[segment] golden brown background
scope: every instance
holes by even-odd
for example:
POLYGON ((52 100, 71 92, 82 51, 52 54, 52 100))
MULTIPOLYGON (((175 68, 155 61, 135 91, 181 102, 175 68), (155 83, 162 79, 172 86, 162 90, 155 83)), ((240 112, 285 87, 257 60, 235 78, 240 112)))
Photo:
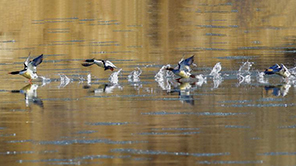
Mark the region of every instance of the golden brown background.
MULTIPOLYGON (((290 0, 277 1, 237 0, 88 0, 0 0, 0 72, 1 76, 0 83, 1 110, 0 114, 0 165, 41 165, 52 164, 67 165, 71 164, 92 165, 216 165, 295 165, 295 138, 294 87, 292 86, 288 95, 284 97, 275 97, 265 91, 264 86, 257 83, 253 76, 253 84, 236 86, 236 77, 224 81, 218 89, 212 90, 212 81, 208 77, 208 83, 190 93, 194 96, 195 106, 180 102, 177 93, 168 93, 159 88, 154 80, 154 76, 161 66, 169 63, 176 64, 183 56, 195 55, 195 62, 198 66, 194 72, 207 74, 214 64, 220 60, 224 72, 236 72, 241 64, 247 60, 254 62, 253 70, 261 71, 275 63, 283 63, 290 67, 294 66, 296 1, 290 0), (10 93, 11 90, 18 90, 27 85, 26 80, 19 76, 7 75, 7 72, 20 69, 29 52, 34 56, 45 54, 44 62, 38 67, 38 74, 54 80, 49 84, 41 87, 38 81, 38 97, 43 100, 44 108, 31 104, 26 106, 23 94, 10 93), (100 79, 91 88, 97 87, 99 83, 106 82, 111 73, 94 66, 84 69, 79 63, 86 58, 99 58, 112 60, 118 67, 123 69, 120 82, 124 89, 115 89, 113 93, 94 94, 82 88, 84 83, 79 83, 80 78, 85 78, 88 73, 92 73, 92 78, 100 79), (136 66, 140 66, 143 70, 142 76, 143 88, 136 90, 126 81, 126 77, 136 66), (59 73, 65 74, 73 80, 66 88, 59 88, 59 73), (113 149, 122 149, 126 151, 120 153, 113 149), (144 68, 145 65, 156 65, 151 68, 144 68)), ((280 80, 275 77, 276 84, 281 84, 280 80)))

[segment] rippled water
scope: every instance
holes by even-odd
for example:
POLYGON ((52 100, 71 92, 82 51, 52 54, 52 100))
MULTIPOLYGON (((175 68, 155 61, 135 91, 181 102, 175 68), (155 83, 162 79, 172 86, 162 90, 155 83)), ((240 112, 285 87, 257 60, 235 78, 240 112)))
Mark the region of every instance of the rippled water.
POLYGON ((170 165, 283 165, 290 166, 295 165, 296 144, 295 140, 296 132, 295 94, 296 81, 291 80, 287 83, 278 76, 263 76, 261 72, 275 63, 284 64, 289 68, 295 67, 295 16, 294 9, 296 2, 286 0, 282 3, 272 0, 264 2, 254 1, 193 1, 189 0, 183 1, 112 1, 96 0, 88 1, 53 0, 49 1, 0 1, 2 23, 0 27, 0 92, 0 165, 170 165), (163 69, 169 66, 174 67, 180 60, 195 54, 195 65, 192 69, 198 80, 191 82, 179 83, 175 81, 173 74, 163 69), (21 70, 30 51, 33 58, 44 53, 44 60, 38 68, 39 79, 30 84, 21 76, 7 75, 9 71, 21 70), (88 68, 81 66, 82 61, 87 58, 108 59, 118 67, 114 72, 106 71, 94 65, 88 68))

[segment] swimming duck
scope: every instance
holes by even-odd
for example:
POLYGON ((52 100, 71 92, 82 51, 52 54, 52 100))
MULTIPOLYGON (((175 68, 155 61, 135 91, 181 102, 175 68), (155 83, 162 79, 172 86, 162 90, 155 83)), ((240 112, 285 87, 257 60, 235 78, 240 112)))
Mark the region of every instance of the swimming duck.
POLYGON ((32 79, 36 79, 38 78, 37 71, 36 69, 39 64, 42 63, 43 59, 43 54, 42 54, 31 61, 30 60, 30 52, 29 55, 25 62, 24 63, 24 68, 23 70, 10 72, 8 74, 16 75, 17 74, 21 75, 30 80, 29 81, 31 84, 32 79))
POLYGON ((86 63, 82 63, 82 66, 86 67, 90 66, 94 64, 98 65, 100 67, 104 68, 104 70, 106 70, 110 69, 112 71, 116 68, 117 68, 113 63, 108 60, 104 60, 98 59, 100 60, 92 59, 86 59, 84 62, 86 63))
POLYGON ((287 68, 282 64, 280 65, 276 64, 272 66, 267 69, 266 69, 264 73, 268 75, 276 74, 281 76, 285 78, 287 78, 291 76, 291 74, 287 68))
POLYGON ((178 62, 178 66, 174 68, 167 67, 166 70, 172 71, 175 75, 180 76, 182 78, 189 78, 191 77, 195 78, 195 76, 194 76, 189 72, 191 71, 190 66, 194 61, 194 55, 186 59, 182 59, 178 62))

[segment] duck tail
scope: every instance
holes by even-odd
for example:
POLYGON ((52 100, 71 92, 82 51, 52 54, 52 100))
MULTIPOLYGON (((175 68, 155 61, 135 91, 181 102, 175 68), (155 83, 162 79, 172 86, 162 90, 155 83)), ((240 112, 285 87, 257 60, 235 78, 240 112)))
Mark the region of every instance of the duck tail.
POLYGON ((86 59, 85 62, 94 62, 94 59, 86 59))
POLYGON ((87 67, 93 65, 95 63, 82 63, 81 65, 85 67, 87 67))
POLYGON ((20 71, 15 71, 7 73, 10 74, 15 75, 20 73, 20 71))
POLYGON ((18 90, 11 90, 11 93, 20 93, 22 91, 18 90))

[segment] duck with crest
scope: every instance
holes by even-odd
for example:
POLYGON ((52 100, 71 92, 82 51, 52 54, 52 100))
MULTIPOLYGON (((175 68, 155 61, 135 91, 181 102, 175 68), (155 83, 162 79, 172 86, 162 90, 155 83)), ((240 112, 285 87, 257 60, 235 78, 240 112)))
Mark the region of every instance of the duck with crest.
POLYGON ((94 59, 87 59, 83 62, 85 63, 82 63, 82 66, 87 67, 91 66, 91 65, 95 64, 100 67, 104 68, 104 70, 108 70, 108 69, 112 71, 114 71, 115 68, 117 68, 112 62, 108 60, 104 60, 100 59, 97 60, 93 58, 94 59))
POLYGON ((38 78, 37 71, 36 69, 38 65, 42 63, 43 59, 43 54, 42 54, 35 58, 31 61, 30 60, 30 52, 29 55, 25 62, 24 63, 24 68, 23 70, 10 72, 7 74, 17 75, 21 75, 26 78, 30 80, 29 81, 31 84, 32 79, 36 79, 38 78))

